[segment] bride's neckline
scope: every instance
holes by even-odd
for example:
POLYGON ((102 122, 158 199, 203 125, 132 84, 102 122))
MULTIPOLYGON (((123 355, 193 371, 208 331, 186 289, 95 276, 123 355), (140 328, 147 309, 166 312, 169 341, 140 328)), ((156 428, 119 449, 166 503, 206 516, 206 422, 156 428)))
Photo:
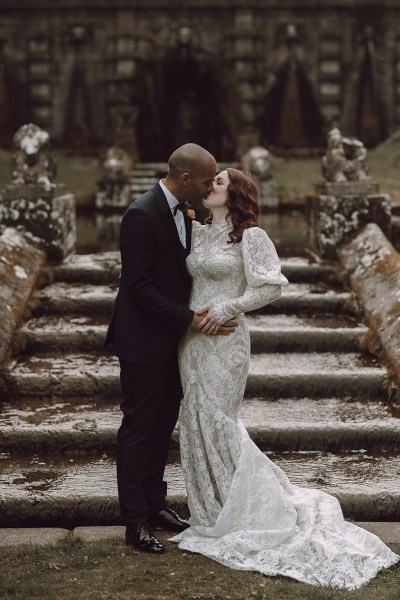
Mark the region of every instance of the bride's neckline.
POLYGON ((223 219, 216 221, 212 220, 214 221, 209 225, 210 229, 213 233, 216 232, 221 232, 225 230, 226 229, 232 229, 232 221, 229 219, 223 218, 223 219))

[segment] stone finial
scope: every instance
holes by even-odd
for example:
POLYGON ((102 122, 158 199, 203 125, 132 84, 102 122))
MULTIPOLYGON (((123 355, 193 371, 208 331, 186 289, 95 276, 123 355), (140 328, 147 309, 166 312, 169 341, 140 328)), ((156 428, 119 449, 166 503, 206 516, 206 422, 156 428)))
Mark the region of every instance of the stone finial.
POLYGON ((242 168, 251 173, 257 186, 259 193, 259 201, 261 206, 276 209, 279 205, 278 186, 270 171, 271 161, 271 154, 266 148, 256 145, 249 150, 241 159, 241 164, 242 168))
POLYGON ((129 181, 132 175, 133 161, 131 156, 124 149, 113 146, 107 150, 102 166, 105 180, 112 182, 121 182, 125 183, 129 181))
POLYGON ((248 151, 242 158, 241 162, 244 169, 252 173, 252 174, 260 179, 266 180, 271 178, 270 167, 270 155, 269 151, 265 148, 261 146, 255 146, 248 151))
POLYGON ((127 207, 131 200, 131 179, 134 161, 131 155, 124 149, 116 146, 112 146, 107 150, 102 165, 103 176, 98 183, 98 188, 95 202, 96 208, 116 208, 127 207))
POLYGON ((338 128, 334 128, 328 133, 327 142, 327 150, 325 155, 322 160, 322 172, 327 181, 336 182, 358 181, 369 180, 367 173, 367 151, 362 142, 354 138, 344 137, 338 128))
POLYGON ((54 177, 56 172, 55 164, 51 155, 49 134, 33 123, 29 123, 20 127, 14 136, 13 173, 13 183, 17 184, 38 183, 43 183, 48 190, 52 187, 51 181, 54 177))

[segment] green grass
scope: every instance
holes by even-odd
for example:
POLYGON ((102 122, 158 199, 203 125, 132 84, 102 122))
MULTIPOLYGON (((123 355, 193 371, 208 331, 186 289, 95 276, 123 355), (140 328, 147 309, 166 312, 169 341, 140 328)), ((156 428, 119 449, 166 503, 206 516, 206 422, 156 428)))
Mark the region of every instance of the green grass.
MULTIPOLYGON (((54 545, 41 546, 27 545, 0 549, 0 597, 4 600, 25 600, 29 598, 44 600, 99 600, 103 599, 124 600, 140 599, 155 600, 171 599, 182 600, 247 600, 399 600, 400 580, 400 569, 396 566, 379 574, 375 579, 362 589, 354 592, 348 592, 310 586, 282 577, 265 577, 260 574, 230 570, 202 556, 183 552, 174 544, 166 542, 168 552, 161 556, 152 556, 136 552, 128 548, 117 538, 99 542, 85 542, 71 536, 54 545)), ((391 545, 393 550, 400 552, 400 545, 391 545)), ((168 536, 165 532, 159 536, 164 542, 168 536)))
MULTIPOLYGON (((54 150, 54 156, 58 170, 57 181, 66 184, 68 190, 75 193, 79 192, 84 194, 96 192, 97 183, 101 173, 99 159, 94 156, 78 156, 62 150, 54 150)), ((292 158, 278 159, 272 163, 272 172, 281 189, 294 194, 302 194, 313 191, 316 183, 322 180, 320 157, 311 157, 307 158, 292 158)), ((380 183, 382 192, 400 194, 400 179, 399 175, 400 163, 400 141, 383 145, 369 152, 369 167, 371 176, 380 183)), ((11 151, 0 150, 0 190, 11 181, 11 151)))

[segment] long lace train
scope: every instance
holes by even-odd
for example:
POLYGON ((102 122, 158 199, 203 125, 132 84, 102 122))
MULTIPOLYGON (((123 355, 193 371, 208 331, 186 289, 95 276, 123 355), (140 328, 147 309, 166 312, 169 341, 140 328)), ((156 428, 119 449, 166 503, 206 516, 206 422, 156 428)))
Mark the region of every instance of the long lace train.
POLYGON ((357 589, 374 577, 379 570, 400 560, 377 536, 345 521, 337 499, 321 491, 292 485, 283 471, 267 458, 252 441, 237 415, 243 398, 250 356, 249 334, 243 312, 257 308, 279 297, 281 288, 287 281, 282 275, 274 246, 263 230, 256 228, 246 230, 241 243, 228 245, 226 241, 230 223, 194 227, 192 252, 188 259, 188 267, 194 279, 190 306, 196 310, 211 303, 220 322, 238 314, 239 326, 232 336, 206 336, 189 330, 180 345, 180 366, 184 395, 179 427, 182 464, 187 488, 191 527, 172 539, 183 549, 203 554, 231 568, 258 571, 267 575, 285 575, 306 583, 349 589, 357 589))

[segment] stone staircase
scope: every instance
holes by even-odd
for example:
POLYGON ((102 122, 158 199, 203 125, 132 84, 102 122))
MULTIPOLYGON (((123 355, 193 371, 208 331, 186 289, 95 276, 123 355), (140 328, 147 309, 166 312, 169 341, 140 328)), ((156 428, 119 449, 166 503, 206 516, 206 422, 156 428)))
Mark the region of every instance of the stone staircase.
MULTIPOLYGON (((253 439, 268 456, 284 469, 293 483, 306 487, 319 487, 337 496, 347 517, 360 521, 387 521, 400 519, 400 491, 396 482, 400 468, 400 430, 399 413, 389 402, 386 390, 387 371, 377 360, 361 351, 358 342, 367 329, 355 312, 356 304, 349 293, 341 288, 332 265, 309 264, 305 258, 293 257, 282 261, 283 271, 291 282, 278 301, 249 316, 252 345, 251 366, 241 416, 253 439)), ((117 286, 119 270, 119 253, 108 252, 89 255, 75 255, 53 270, 53 282, 37 292, 35 314, 21 330, 15 342, 22 351, 3 373, 6 388, 0 406, 0 526, 56 525, 68 527, 84 524, 115 524, 119 522, 115 466, 115 439, 120 420, 119 404, 120 398, 118 361, 102 347, 107 323, 117 286)), ((178 435, 174 432, 166 474, 171 502, 182 509, 186 504, 184 484, 179 460, 178 435)))

